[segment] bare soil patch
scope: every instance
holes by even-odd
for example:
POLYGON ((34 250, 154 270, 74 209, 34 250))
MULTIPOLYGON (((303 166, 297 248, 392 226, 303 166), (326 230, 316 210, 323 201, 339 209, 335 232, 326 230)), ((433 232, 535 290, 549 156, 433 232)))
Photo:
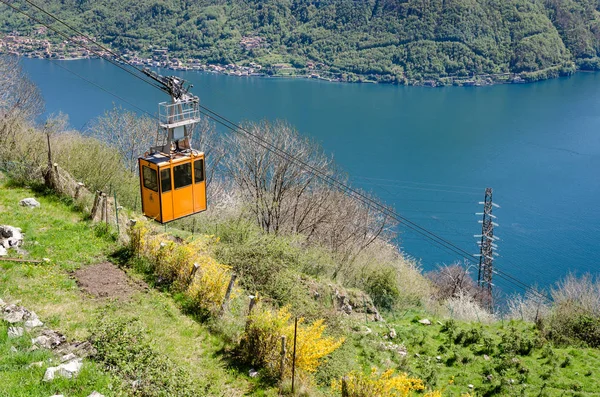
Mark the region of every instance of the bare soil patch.
POLYGON ((132 296, 135 292, 142 290, 144 286, 138 284, 129 278, 126 273, 115 265, 109 262, 104 262, 98 264, 87 266, 74 272, 74 276, 79 287, 85 292, 99 298, 106 298, 122 300, 126 300, 132 296))

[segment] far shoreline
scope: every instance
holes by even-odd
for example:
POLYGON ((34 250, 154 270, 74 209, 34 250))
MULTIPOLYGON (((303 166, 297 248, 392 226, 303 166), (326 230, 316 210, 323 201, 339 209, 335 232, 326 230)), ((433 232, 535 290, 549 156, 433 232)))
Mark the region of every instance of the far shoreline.
MULTIPOLYGON (((157 70, 167 70, 177 72, 199 72, 238 77, 254 77, 288 79, 299 79, 314 80, 335 83, 354 83, 436 88, 447 87, 485 87, 508 84, 524 84, 564 77, 568 77, 578 72, 585 72, 592 73, 597 71, 576 68, 574 63, 566 69, 564 65, 559 65, 543 70, 532 72, 473 75, 467 78, 449 77, 440 77, 436 79, 405 81, 405 83, 400 83, 396 81, 383 81, 369 79, 362 75, 354 75, 352 80, 333 77, 323 77, 319 73, 305 74, 280 74, 263 72, 255 73, 245 73, 235 72, 226 68, 232 65, 204 65, 194 67, 186 66, 163 66, 140 64, 131 65, 137 68, 149 68, 157 70)), ((11 54, 23 58, 45 60, 50 62, 65 61, 100 60, 106 61, 106 59, 96 56, 89 56, 54 58, 31 56, 20 54, 11 54)), ((298 71, 303 69, 291 68, 291 70, 298 71)), ((234 65, 235 67, 244 68, 245 66, 234 65)), ((121 64, 126 65, 124 62, 116 60, 121 64)))

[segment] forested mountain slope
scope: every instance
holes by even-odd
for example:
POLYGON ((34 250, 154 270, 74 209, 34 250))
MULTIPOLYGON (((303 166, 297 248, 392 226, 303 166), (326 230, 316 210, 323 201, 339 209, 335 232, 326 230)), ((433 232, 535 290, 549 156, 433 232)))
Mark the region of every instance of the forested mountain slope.
MULTIPOLYGON (((402 82, 486 74, 521 73, 534 79, 572 72, 574 68, 595 69, 600 66, 598 55, 600 48, 600 2, 596 0, 297 0, 104 0, 38 0, 38 4, 116 48, 131 50, 147 55, 153 46, 167 47, 173 54, 220 64, 255 61, 267 66, 285 61, 301 69, 309 63, 322 63, 331 73, 374 76, 381 80, 402 82), (249 45, 243 43, 243 38, 261 38, 249 45)), ((31 22, 7 10, 0 13, 0 27, 5 31, 34 29, 31 22)), ((32 9, 23 2, 23 9, 32 9)), ((35 13, 47 21, 48 17, 35 13)))

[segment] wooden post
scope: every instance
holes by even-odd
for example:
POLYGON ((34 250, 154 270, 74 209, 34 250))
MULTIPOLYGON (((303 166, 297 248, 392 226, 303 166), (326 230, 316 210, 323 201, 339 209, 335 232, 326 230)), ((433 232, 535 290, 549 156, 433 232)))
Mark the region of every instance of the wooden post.
POLYGON ((100 221, 102 222, 106 222, 107 224, 107 214, 106 195, 103 193, 101 193, 101 216, 100 221))
POLYGON ((220 311, 221 316, 224 313, 230 298, 231 292, 235 283, 237 276, 235 273, 233 273, 229 282, 223 302, 220 311))
POLYGON ((295 371, 296 353, 297 333, 297 329, 298 319, 297 317, 295 318, 294 333, 293 356, 292 365, 292 393, 294 393, 295 379, 295 371))
POLYGON ((92 220, 95 221, 97 217, 97 212, 99 208, 100 198, 100 194, 101 192, 97 190, 95 194, 93 208, 92 206, 91 214, 92 220))
POLYGON ((342 397, 349 397, 348 386, 348 380, 349 380, 348 376, 344 376, 342 379, 342 397))
POLYGON ((79 199, 81 188, 85 185, 83 184, 84 183, 78 182, 76 186, 75 194, 74 196, 74 200, 75 200, 79 199))
POLYGON ((285 361, 287 351, 286 348, 286 336, 284 335, 285 336, 281 336, 281 340, 280 365, 280 380, 282 381, 284 377, 285 361))
POLYGON ((108 196, 105 194, 103 194, 104 203, 103 201, 104 207, 104 221, 108 226, 109 222, 109 211, 108 200, 108 196))
POLYGON ((251 295, 250 298, 249 308, 248 310, 247 321, 245 327, 246 331, 247 331, 249 327, 251 322, 250 319, 251 313, 257 301, 258 297, 256 296, 251 295))
POLYGON ((193 279, 196 273, 200 266, 196 263, 194 263, 190 274, 190 278, 193 279))
POLYGON ((120 236, 120 230, 118 214, 118 206, 117 201, 116 190, 112 193, 114 193, 114 202, 115 212, 117 231, 117 235, 120 236))

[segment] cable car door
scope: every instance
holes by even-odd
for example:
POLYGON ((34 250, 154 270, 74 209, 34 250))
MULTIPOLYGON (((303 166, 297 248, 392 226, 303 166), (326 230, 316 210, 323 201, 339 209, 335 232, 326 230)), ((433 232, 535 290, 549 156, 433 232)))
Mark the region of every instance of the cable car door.
POLYGON ((173 215, 175 219, 194 213, 193 203, 192 164, 190 160, 187 161, 182 163, 174 164, 173 167, 173 215))
POLYGON ((143 213, 147 216, 159 221, 161 221, 160 212, 160 201, 158 181, 158 167, 154 164, 144 161, 140 161, 140 172, 142 181, 141 185, 143 213))

